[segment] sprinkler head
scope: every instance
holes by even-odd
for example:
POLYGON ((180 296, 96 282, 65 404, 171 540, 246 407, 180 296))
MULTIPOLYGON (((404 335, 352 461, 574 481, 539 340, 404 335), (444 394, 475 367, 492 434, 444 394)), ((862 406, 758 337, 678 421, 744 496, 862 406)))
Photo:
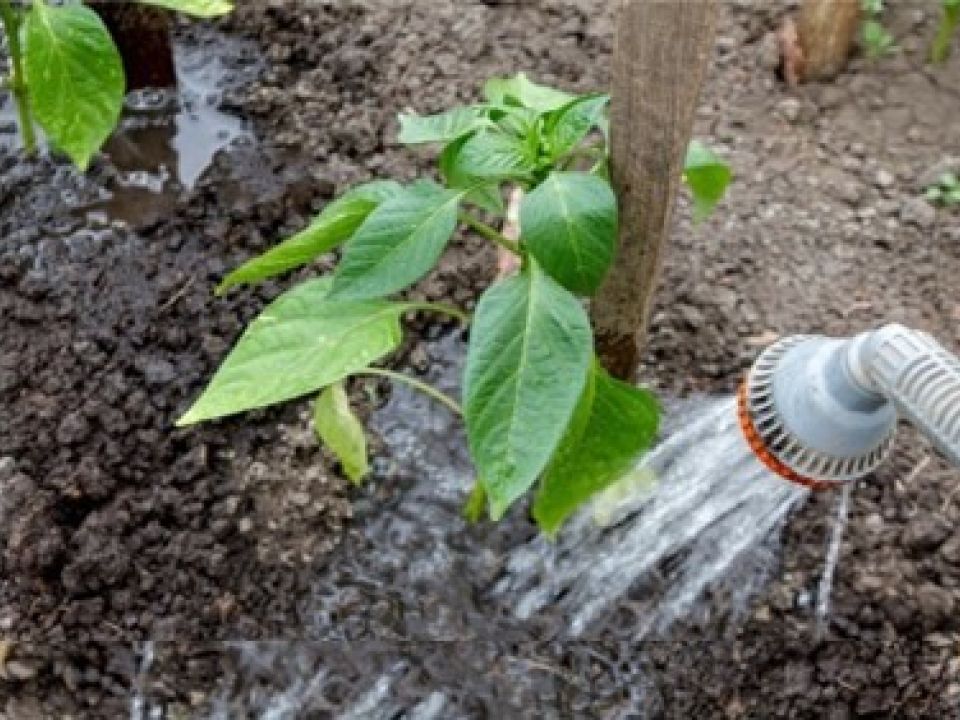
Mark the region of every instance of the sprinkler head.
POLYGON ((925 333, 893 324, 847 339, 807 336, 788 337, 767 348, 758 358, 740 390, 738 408, 740 424, 748 443, 763 464, 786 479, 816 489, 828 488, 866 476, 885 460, 892 447, 898 418, 911 421, 949 461, 960 467, 960 360, 925 333))
POLYGON ((851 341, 815 336, 792 336, 779 341, 765 350, 752 367, 738 394, 738 419, 747 444, 766 467, 787 480, 817 490, 829 489, 867 475, 883 462, 891 450, 895 434, 897 414, 894 405, 876 392, 861 386, 850 372, 846 356, 851 341))

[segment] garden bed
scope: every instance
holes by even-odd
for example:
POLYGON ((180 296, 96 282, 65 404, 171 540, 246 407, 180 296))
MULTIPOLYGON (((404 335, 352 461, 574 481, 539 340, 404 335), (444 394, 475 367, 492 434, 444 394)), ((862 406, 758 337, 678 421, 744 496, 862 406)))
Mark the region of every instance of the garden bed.
MULTIPOLYGON (((549 624, 504 627, 477 621, 480 633, 448 645, 425 633, 421 643, 391 644, 374 630, 348 646, 331 644, 338 617, 315 623, 318 582, 341 594, 338 610, 379 595, 410 609, 441 588, 398 587, 359 561, 353 587, 342 548, 387 551, 369 538, 378 512, 392 513, 418 477, 383 448, 367 486, 353 490, 312 436, 305 405, 296 403, 196 429, 176 430, 171 425, 202 387, 248 319, 286 284, 272 282, 214 300, 211 290, 226 270, 292 232, 342 188, 370 177, 412 178, 430 162, 395 143, 398 110, 436 111, 475 97, 482 78, 524 70, 537 80, 582 91, 606 87, 614 24, 606 3, 577 1, 518 4, 368 0, 348 3, 248 3, 218 29, 248 50, 218 51, 213 31, 180 26, 182 43, 210 48, 242 82, 225 82, 219 108, 244 119, 252 133, 219 153, 193 189, 168 189, 169 209, 115 220, 96 203, 116 180, 116 165, 103 160, 82 180, 68 166, 0 150, 0 633, 12 639, 20 680, 0 682, 0 717, 122 717, 132 699, 201 718, 219 702, 238 718, 255 706, 249 688, 263 686, 277 696, 325 668, 324 691, 296 696, 320 718, 373 697, 382 717, 419 707, 426 718, 432 692, 444 693, 439 717, 624 717, 632 709, 651 717, 952 717, 960 704, 960 479, 913 434, 905 431, 893 460, 855 490, 838 569, 827 636, 818 639, 811 603, 822 569, 834 497, 817 495, 788 523, 780 562, 744 621, 732 627, 719 619, 677 626, 659 645, 630 642, 631 599, 582 640, 567 641, 549 624), (259 671, 247 647, 218 644, 235 639, 301 641, 294 646, 260 647, 259 671), (381 696, 374 694, 380 677, 392 678, 381 696), (146 664, 144 640, 157 641, 146 664)), ((731 163, 736 177, 727 199, 708 222, 692 227, 685 201, 675 223, 642 376, 666 397, 732 392, 759 350, 780 334, 816 332, 845 335, 894 319, 931 332, 953 351, 960 349, 960 217, 920 200, 924 182, 960 157, 960 55, 935 71, 921 63, 936 21, 935 4, 892 4, 889 25, 901 41, 901 54, 875 63, 858 58, 836 82, 790 90, 776 76, 775 31, 785 9, 726 2, 695 131, 731 163)), ((458 243, 414 294, 471 308, 496 262, 486 245, 458 243)), ((456 360, 457 329, 416 319, 397 363, 424 374, 456 360)), ((506 547, 536 531, 519 510, 505 528, 467 530, 464 551, 506 547)), ((504 612, 478 603, 479 578, 449 591, 433 608, 471 618, 504 612)), ((385 386, 355 387, 365 415, 378 414, 385 386)), ((446 429, 450 454, 462 452, 462 435, 446 429)))

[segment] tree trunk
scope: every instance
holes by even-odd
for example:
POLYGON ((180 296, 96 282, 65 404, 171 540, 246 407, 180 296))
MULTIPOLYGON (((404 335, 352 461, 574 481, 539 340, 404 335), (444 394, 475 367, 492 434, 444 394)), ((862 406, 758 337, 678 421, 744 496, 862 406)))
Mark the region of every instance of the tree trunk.
POLYGON ((177 86, 169 22, 170 13, 163 10, 128 2, 119 3, 114 0, 97 0, 90 4, 103 20, 109 30, 122 57, 127 83, 127 90, 131 91, 146 88, 169 88, 177 86))
POLYGON ((696 102, 712 49, 717 17, 717 0, 621 0, 614 53, 611 110, 611 178, 618 196, 620 225, 618 254, 613 267, 593 303, 591 311, 601 363, 613 376, 632 382, 638 369, 643 341, 660 270, 662 250, 666 240, 693 123, 696 102))
POLYGON ((861 0, 804 0, 800 9, 797 26, 798 38, 802 54, 801 78, 805 80, 825 80, 833 78, 844 68, 854 43, 860 23, 861 0))

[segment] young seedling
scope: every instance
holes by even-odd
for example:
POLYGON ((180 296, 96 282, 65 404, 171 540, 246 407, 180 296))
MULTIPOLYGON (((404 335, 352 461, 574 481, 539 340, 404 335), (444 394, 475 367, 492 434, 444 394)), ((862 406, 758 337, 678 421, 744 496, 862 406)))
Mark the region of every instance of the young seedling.
MULTIPOLYGON (((26 152, 33 155, 37 148, 35 124, 40 126, 52 146, 66 154, 81 171, 87 168, 91 159, 114 130, 119 119, 125 93, 125 79, 120 55, 105 25, 95 12, 78 1, 55 4, 47 0, 34 0, 29 4, 16 5, 10 0, 0 0, 0 13, 10 65, 10 75, 0 81, 0 88, 11 92, 17 107, 20 130, 26 152)), ((201 17, 223 15, 232 9, 232 0, 136 0, 142 4, 162 7, 201 17)))
POLYGON ((942 0, 942 13, 936 36, 931 48, 931 61, 936 64, 944 63, 949 55, 953 36, 960 21, 960 0, 942 0))
MULTIPOLYGON (((533 513, 542 530, 552 534, 578 505, 622 476, 655 438, 658 408, 650 392, 609 377, 594 357, 592 330, 582 302, 599 288, 614 258, 617 236, 617 201, 607 179, 607 95, 574 95, 535 83, 521 75, 486 82, 483 101, 430 116, 400 115, 400 142, 410 145, 439 145, 439 183, 427 178, 407 185, 382 179, 355 187, 330 204, 305 229, 225 276, 217 292, 282 274, 342 245, 340 262, 331 276, 309 280, 278 297, 251 323, 198 400, 177 423, 183 426, 318 393, 313 420, 319 437, 340 458, 345 474, 358 483, 368 471, 364 434, 349 405, 343 384, 352 376, 373 374, 414 385, 462 416, 478 478, 466 512, 500 518, 516 500, 536 486, 533 513), (519 271, 497 280, 480 298, 471 322, 460 309, 438 304, 388 298, 418 282, 436 263, 459 225, 518 257, 519 271), (375 366, 401 345, 401 317, 412 311, 437 312, 471 324, 461 403, 411 377, 375 366), (518 241, 505 236, 488 221, 505 213, 503 197, 521 188, 518 241)), ((685 176, 694 194, 697 217, 704 217, 722 195, 731 175, 725 165, 701 144, 691 145, 685 176)))
POLYGON ((893 35, 888 31, 880 21, 880 17, 883 11, 883 0, 863 0, 862 7, 864 14, 860 35, 862 44, 867 56, 875 60, 895 53, 897 49, 893 35))
POLYGON ((925 193, 925 198, 931 203, 943 206, 960 206, 960 179, 954 172, 945 172, 936 183, 926 188, 925 193))

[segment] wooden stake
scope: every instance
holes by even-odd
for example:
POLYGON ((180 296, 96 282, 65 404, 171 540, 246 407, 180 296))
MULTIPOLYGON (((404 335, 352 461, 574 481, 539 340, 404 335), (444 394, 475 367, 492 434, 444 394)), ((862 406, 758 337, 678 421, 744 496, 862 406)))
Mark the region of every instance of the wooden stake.
POLYGON ((845 67, 860 25, 861 0, 804 0, 800 10, 797 25, 800 46, 803 54, 802 80, 824 80, 833 78, 845 67))
POLYGON ((604 367, 617 378, 633 381, 639 364, 642 344, 660 271, 661 260, 692 128, 696 103, 713 46, 717 17, 717 0, 621 0, 614 53, 611 116, 611 179, 618 195, 620 226, 618 258, 590 309, 597 339, 597 349, 604 367))
POLYGON ((174 88, 177 84, 170 30, 170 12, 157 8, 126 2, 119 3, 112 0, 95 0, 89 4, 101 17, 112 35, 122 58, 127 82, 127 91, 149 88, 174 88))

